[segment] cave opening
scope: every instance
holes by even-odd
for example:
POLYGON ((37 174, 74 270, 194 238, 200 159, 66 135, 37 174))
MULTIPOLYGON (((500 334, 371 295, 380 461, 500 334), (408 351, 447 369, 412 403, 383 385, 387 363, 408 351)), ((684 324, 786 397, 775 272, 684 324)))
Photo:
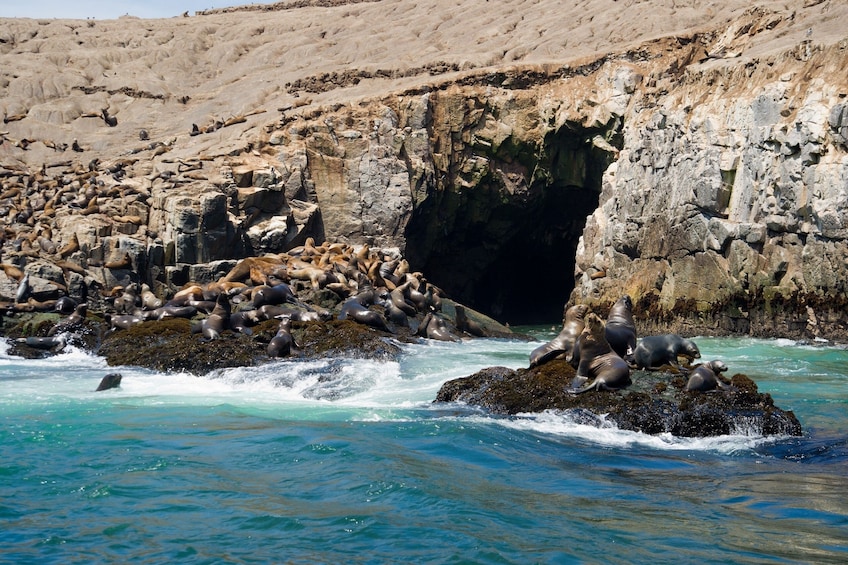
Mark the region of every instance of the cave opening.
POLYGON ((609 144, 592 142, 599 135, 613 140, 612 128, 603 130, 564 127, 546 137, 541 151, 537 148, 530 160, 525 153, 516 160, 487 156, 490 174, 484 175, 475 186, 452 181, 437 190, 431 190, 414 212, 407 227, 407 255, 413 268, 422 272, 451 298, 509 325, 558 325, 562 319, 563 308, 573 290, 576 249, 587 218, 598 206, 603 173, 616 156, 609 144), (515 179, 518 172, 523 189, 517 190, 503 181, 507 178, 515 179))

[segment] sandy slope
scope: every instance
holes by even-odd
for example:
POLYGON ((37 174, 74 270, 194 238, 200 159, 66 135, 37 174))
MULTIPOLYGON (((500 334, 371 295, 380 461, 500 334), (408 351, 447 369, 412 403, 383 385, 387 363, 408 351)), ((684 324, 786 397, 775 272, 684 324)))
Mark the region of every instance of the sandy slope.
POLYGON ((650 39, 713 30, 717 42, 730 25, 734 39, 729 58, 710 59, 703 64, 731 64, 780 51, 806 40, 824 44, 848 40, 848 6, 843 0, 762 1, 757 6, 783 15, 776 27, 752 31, 731 27, 752 3, 740 0, 584 0, 565 2, 554 0, 379 0, 375 1, 295 0, 276 4, 273 10, 252 6, 241 9, 223 9, 186 17, 152 20, 125 17, 113 21, 0 19, 0 110, 5 118, 0 130, 10 143, 0 144, 0 164, 9 167, 22 161, 31 164, 73 157, 49 146, 79 142, 88 157, 140 145, 139 131, 145 129, 153 141, 187 137, 194 123, 201 128, 220 120, 241 122, 213 133, 192 138, 190 152, 225 152, 292 108, 346 102, 502 65, 562 65, 633 47, 650 39), (104 108, 119 121, 116 127, 108 127, 100 115, 104 108))

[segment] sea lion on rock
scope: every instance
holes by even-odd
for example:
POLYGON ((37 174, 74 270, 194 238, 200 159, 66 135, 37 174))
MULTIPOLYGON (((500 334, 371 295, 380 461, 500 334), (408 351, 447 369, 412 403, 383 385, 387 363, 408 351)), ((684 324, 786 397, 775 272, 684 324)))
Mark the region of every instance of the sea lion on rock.
POLYGON ((65 319, 58 322, 49 330, 47 335, 51 337, 59 333, 72 331, 82 326, 87 314, 87 304, 84 303, 77 306, 72 314, 65 319))
POLYGON ((619 300, 614 303, 609 312, 606 323, 606 339, 611 347, 620 357, 624 359, 632 355, 637 345, 636 330, 632 312, 632 298, 628 295, 624 295, 619 300))
POLYGON ((359 323, 373 327, 388 332, 390 332, 385 319, 380 313, 369 309, 364 306, 354 297, 345 301, 342 306, 338 319, 344 320, 349 318, 359 323))
POLYGON ((248 311, 240 311, 231 314, 228 321, 230 331, 231 330, 249 336, 253 335, 252 326, 258 324, 257 312, 253 309, 248 311))
POLYGON ((554 339, 532 351, 530 355, 530 368, 538 366, 559 357, 563 357, 569 362, 573 353, 574 345, 585 326, 585 317, 588 312, 588 306, 579 304, 567 308, 565 313, 563 326, 560 332, 554 339))
POLYGON ((387 319, 392 323, 398 326, 405 327, 409 327, 409 317, 405 312, 396 306, 389 294, 381 295, 381 303, 385 310, 387 319))
POLYGON ((97 391, 102 391, 114 388, 119 387, 123 376, 119 373, 111 373, 113 374, 108 374, 102 378, 96 390, 97 391))
POLYGON ((718 388, 725 390, 732 388, 721 378, 721 373, 728 370, 726 364, 719 360, 714 360, 696 367, 690 375, 687 383, 684 388, 685 391, 693 391, 706 392, 714 390, 718 388))
POLYGON ((462 340, 451 333, 444 319, 436 313, 432 312, 428 312, 419 326, 417 334, 425 337, 431 339, 442 341, 458 342, 462 340))
POLYGON ((54 310, 59 313, 65 314, 69 314, 73 312, 78 305, 78 302, 70 296, 63 296, 58 298, 54 306, 54 310))
POLYGON ((252 294, 252 299, 254 307, 258 308, 264 305, 279 305, 285 303, 299 303, 289 284, 284 283, 280 283, 273 286, 262 285, 255 288, 252 294))
POLYGON ((42 350, 51 350, 55 352, 61 351, 67 344, 66 340, 63 336, 47 337, 30 336, 25 338, 18 338, 17 342, 32 348, 42 350))
POLYGON ((166 305, 151 311, 142 313, 145 320, 162 320, 179 317, 182 318, 192 318, 197 312, 196 308, 188 305, 184 306, 180 306, 166 305))
POLYGON ((458 331, 464 332, 476 337, 487 337, 486 332, 482 325, 475 321, 468 318, 465 308, 461 305, 457 304, 455 306, 455 325, 458 331))
POLYGON ((293 345, 297 347, 291 334, 291 319, 288 315, 279 316, 280 322, 277 333, 269 342, 266 350, 269 357, 278 357, 289 356, 293 345))
POLYGON ((115 315, 110 315, 106 314, 106 320, 112 330, 123 329, 128 329, 135 325, 145 322, 141 316, 131 314, 115 315))
POLYGON ((30 293, 32 288, 30 284, 30 277, 29 273, 26 273, 20 282, 16 292, 16 303, 25 303, 30 293))
POLYGON ((211 314, 205 319, 201 321, 200 327, 203 337, 209 340, 217 339, 224 330, 229 328, 229 320, 231 312, 231 307, 228 298, 221 293, 216 300, 216 304, 211 314))
POLYGON ((589 313, 585 318, 585 326, 577 340, 579 349, 580 357, 575 379, 575 384, 589 382, 580 388, 569 390, 574 394, 579 394, 593 390, 617 390, 625 388, 631 384, 630 369, 628 365, 612 348, 605 336, 605 324, 595 313, 589 313))
POLYGON ((695 343, 676 334, 665 334, 661 335, 647 336, 640 340, 632 355, 637 368, 655 368, 666 365, 678 366, 678 356, 686 357, 691 364, 692 359, 700 358, 700 351, 695 343))

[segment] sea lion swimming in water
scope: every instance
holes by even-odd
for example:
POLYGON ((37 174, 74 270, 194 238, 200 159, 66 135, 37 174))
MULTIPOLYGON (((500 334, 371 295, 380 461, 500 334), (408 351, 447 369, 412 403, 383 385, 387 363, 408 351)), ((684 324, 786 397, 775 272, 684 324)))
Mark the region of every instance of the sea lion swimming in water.
POLYGON ((690 364, 693 359, 700 358, 700 351, 695 343, 676 334, 662 334, 664 335, 647 336, 642 338, 633 353, 633 359, 637 368, 656 368, 666 364, 679 368, 678 357, 686 357, 690 364))
POLYGON ((567 308, 565 313, 563 326, 560 332, 554 339, 532 351, 530 355, 530 368, 538 366, 556 358, 563 357, 569 362, 573 354, 574 345, 585 325, 585 316, 588 311, 588 307, 582 303, 567 308))
POLYGON ((612 348, 605 336, 605 324, 595 313, 589 313, 585 318, 585 326, 577 340, 580 358, 575 378, 574 384, 589 382, 583 386, 569 391, 574 394, 580 394, 594 390, 619 390, 625 388, 631 384, 629 365, 612 348))
POLYGON ((113 374, 108 374, 102 378, 96 390, 97 391, 102 391, 111 389, 119 387, 123 376, 119 373, 111 373, 113 374))
POLYGON ((632 355, 637 345, 636 330, 632 312, 632 298, 628 295, 623 295, 611 308, 606 323, 606 329, 605 331, 606 339, 612 348, 621 358, 626 359, 632 355))

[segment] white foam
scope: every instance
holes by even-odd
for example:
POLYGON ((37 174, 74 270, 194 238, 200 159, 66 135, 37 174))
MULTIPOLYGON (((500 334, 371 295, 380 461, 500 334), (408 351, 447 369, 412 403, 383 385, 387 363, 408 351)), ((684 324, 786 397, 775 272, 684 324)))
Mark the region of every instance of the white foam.
POLYGON ((510 418, 494 418, 483 415, 462 416, 463 420, 483 424, 497 425, 512 429, 583 441, 602 446, 626 449, 637 447, 671 451, 707 451, 729 454, 748 452, 762 445, 773 443, 782 439, 773 436, 749 435, 744 431, 731 435, 697 438, 684 438, 674 436, 668 433, 653 435, 627 430, 622 430, 602 416, 594 416, 587 412, 579 411, 547 411, 537 414, 520 414, 510 418))

